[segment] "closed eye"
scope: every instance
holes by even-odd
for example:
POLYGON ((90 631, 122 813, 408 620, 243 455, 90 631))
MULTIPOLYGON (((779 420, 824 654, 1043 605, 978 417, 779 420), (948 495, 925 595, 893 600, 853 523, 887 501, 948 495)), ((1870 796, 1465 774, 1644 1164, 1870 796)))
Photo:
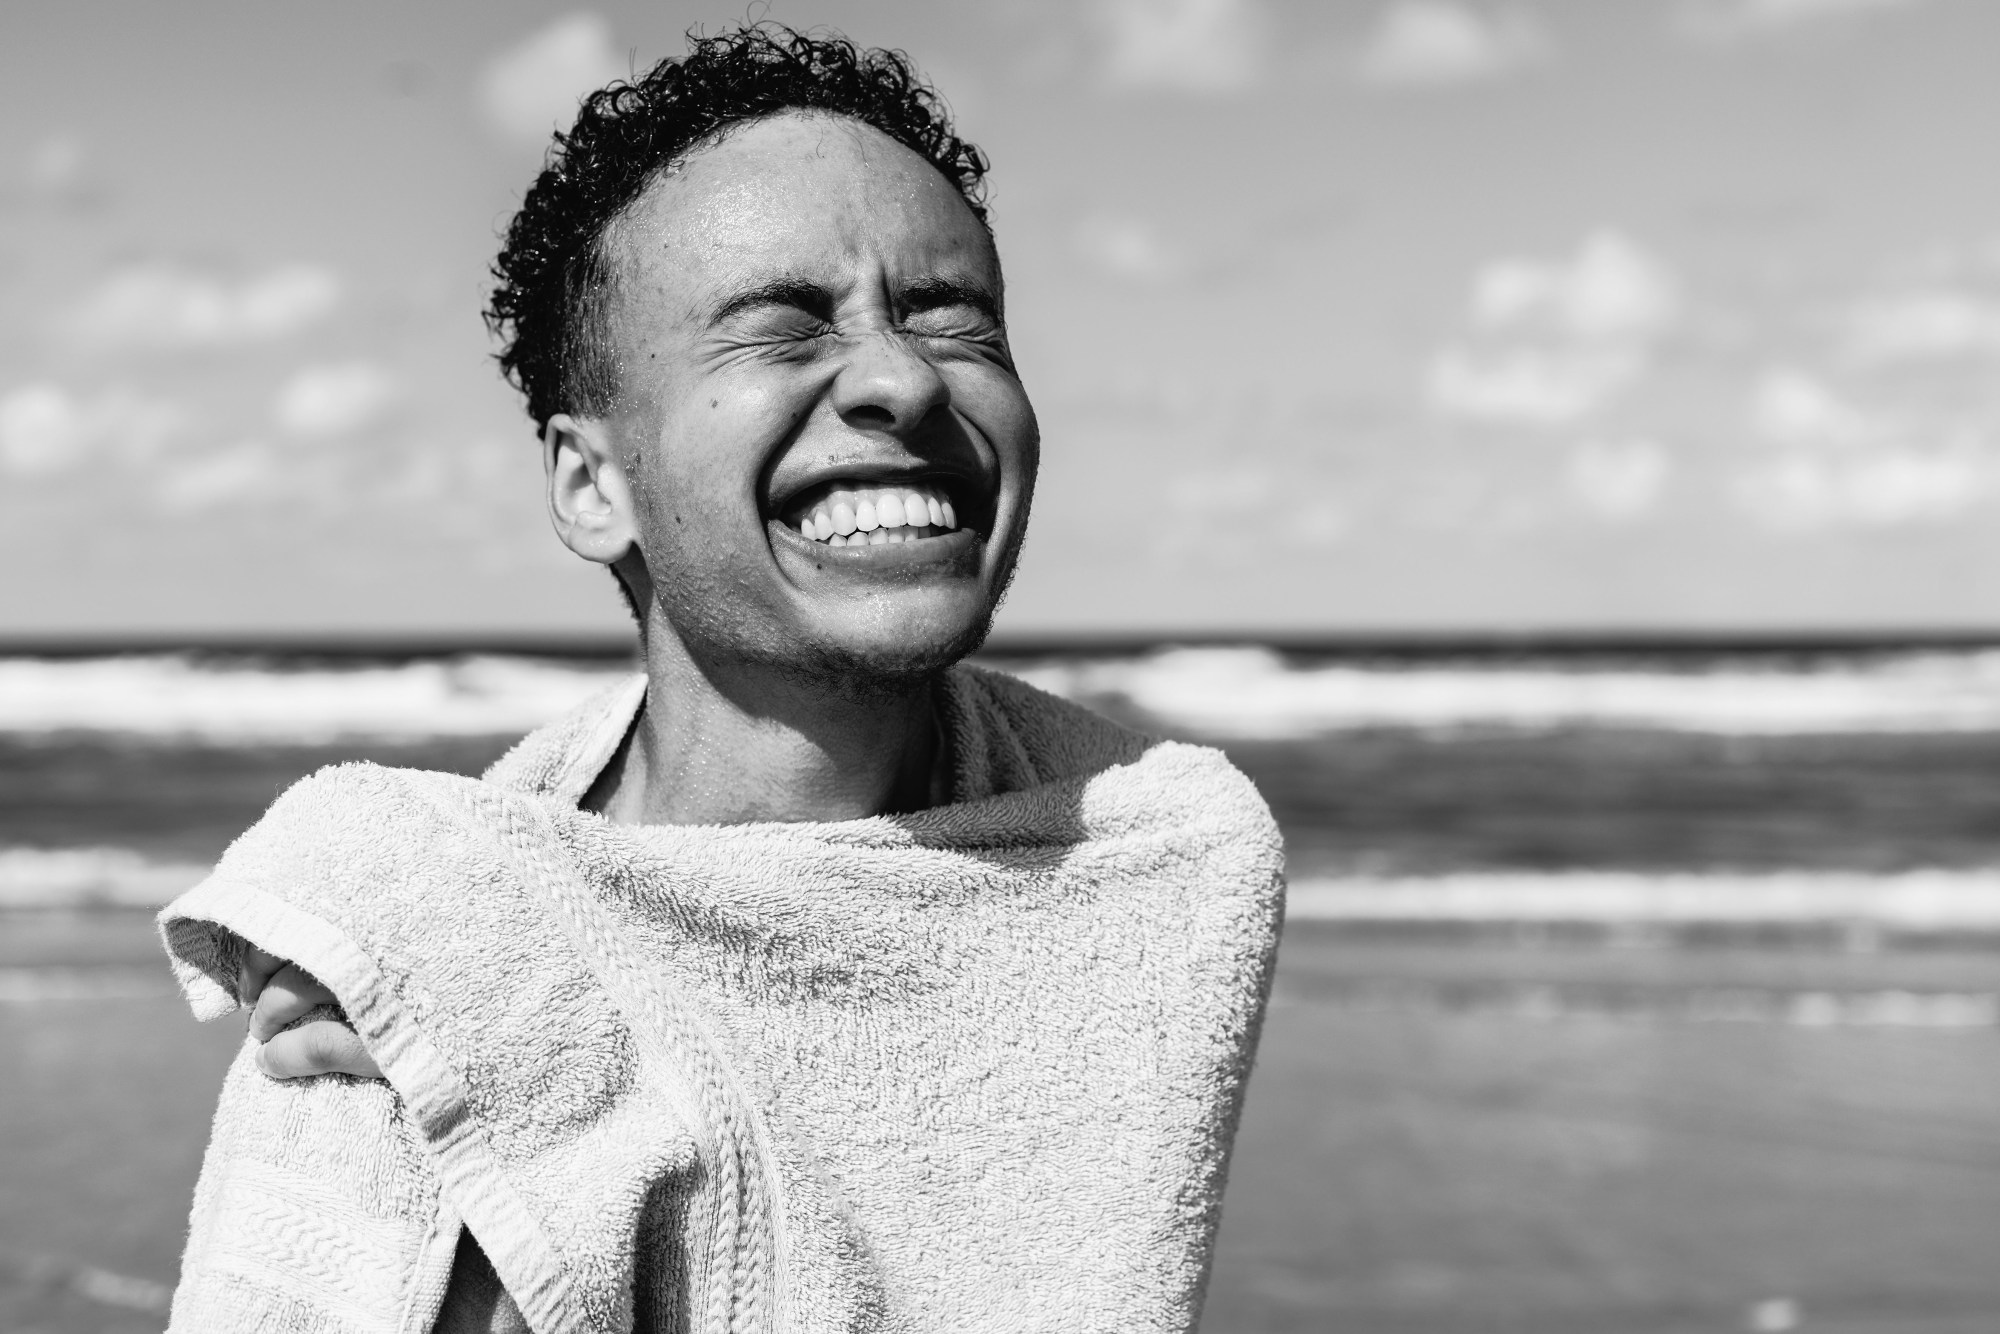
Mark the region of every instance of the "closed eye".
POLYGON ((722 342, 741 348, 764 348, 783 351, 807 348, 834 331, 835 301, 829 290, 815 283, 785 277, 737 291, 718 304, 709 322, 722 336, 722 342))
POLYGON ((810 311, 791 306, 771 305, 759 307, 743 313, 734 322, 733 341, 746 345, 801 342, 826 337, 834 332, 834 325, 810 311))
POLYGON ((902 329, 909 335, 927 338, 952 339, 998 349, 1005 348, 1005 330, 997 300, 981 286, 938 279, 912 284, 898 293, 902 329))
POLYGON ((946 306, 920 312, 906 318, 901 325, 905 333, 920 337, 965 339, 975 341, 998 341, 1004 332, 998 322, 985 312, 962 306, 946 306))

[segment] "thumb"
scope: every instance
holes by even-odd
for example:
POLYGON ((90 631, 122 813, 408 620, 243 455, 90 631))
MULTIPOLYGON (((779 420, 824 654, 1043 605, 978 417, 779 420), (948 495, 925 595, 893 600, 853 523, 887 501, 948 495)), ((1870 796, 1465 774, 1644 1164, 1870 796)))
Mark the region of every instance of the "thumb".
POLYGON ((319 1019, 300 1024, 273 1036, 257 1050, 258 1067, 268 1076, 282 1080, 305 1078, 332 1073, 347 1074, 369 1079, 382 1079, 380 1069, 352 1028, 334 1019, 319 1019))

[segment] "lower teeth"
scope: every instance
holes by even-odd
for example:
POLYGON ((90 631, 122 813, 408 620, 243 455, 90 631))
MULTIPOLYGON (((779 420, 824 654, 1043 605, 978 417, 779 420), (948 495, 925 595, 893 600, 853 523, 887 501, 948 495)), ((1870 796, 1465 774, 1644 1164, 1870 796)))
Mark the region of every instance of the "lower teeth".
POLYGON ((928 525, 917 527, 877 528, 868 532, 857 531, 847 535, 835 533, 824 541, 831 546, 849 546, 895 544, 928 538, 938 534, 939 530, 928 525))

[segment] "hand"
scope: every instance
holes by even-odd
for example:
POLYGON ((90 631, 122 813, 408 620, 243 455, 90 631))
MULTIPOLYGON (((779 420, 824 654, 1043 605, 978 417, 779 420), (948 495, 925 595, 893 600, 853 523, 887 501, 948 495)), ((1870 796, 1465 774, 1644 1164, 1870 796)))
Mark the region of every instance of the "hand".
POLYGON ((338 1011, 338 999, 303 968, 249 945, 239 978, 239 997, 252 1008, 249 1033, 262 1044, 257 1055, 260 1069, 270 1077, 287 1080, 338 1072, 370 1079, 383 1078, 379 1068, 345 1018, 317 1018, 298 1023, 314 1010, 326 1006, 338 1011))

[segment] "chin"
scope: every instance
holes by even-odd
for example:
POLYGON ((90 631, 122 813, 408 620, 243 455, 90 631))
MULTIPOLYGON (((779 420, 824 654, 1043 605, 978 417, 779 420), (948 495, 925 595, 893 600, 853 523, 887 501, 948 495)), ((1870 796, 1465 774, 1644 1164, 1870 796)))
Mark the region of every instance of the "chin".
POLYGON ((790 677, 809 681, 820 688, 858 697, 898 696, 925 685, 982 646, 991 628, 990 610, 962 625, 957 631, 924 636, 914 641, 903 637, 807 639, 779 665, 790 677))
POLYGON ((999 600, 978 576, 941 578, 937 570, 866 571, 863 579, 838 569, 839 580, 795 595, 743 599, 718 581, 681 576, 654 584, 654 617, 698 659, 779 676, 810 689, 855 698, 881 698, 909 694, 978 649, 986 640, 999 600))

